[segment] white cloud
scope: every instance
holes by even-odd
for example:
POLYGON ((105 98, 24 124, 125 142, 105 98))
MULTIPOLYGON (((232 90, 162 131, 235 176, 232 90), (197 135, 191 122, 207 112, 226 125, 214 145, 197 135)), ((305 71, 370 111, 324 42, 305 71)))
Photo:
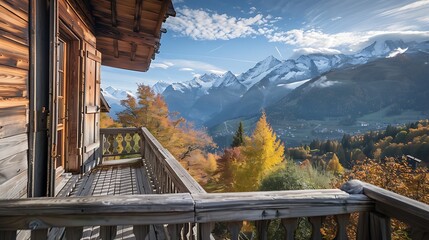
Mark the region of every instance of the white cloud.
POLYGON ((169 18, 165 24, 165 27, 181 35, 188 36, 196 40, 226 40, 245 37, 252 37, 263 34, 257 30, 266 27, 272 27, 272 23, 279 20, 272 20, 272 16, 263 16, 262 14, 258 14, 252 17, 246 18, 245 17, 239 18, 202 9, 192 9, 185 7, 177 9, 177 16, 174 18, 169 18))
POLYGON ((251 14, 255 13, 257 9, 255 8, 257 7, 252 7, 254 6, 250 7, 249 15, 250 14, 251 14))
POLYGON ((421 0, 409 4, 403 5, 405 6, 400 7, 385 11, 380 14, 380 16, 385 16, 400 15, 408 13, 408 12, 417 10, 429 5, 429 0, 421 0))
POLYGON ((336 21, 342 19, 342 17, 335 17, 330 19, 332 20, 330 21, 336 21))
POLYGON ((180 71, 186 71, 198 73, 199 71, 202 72, 209 72, 218 74, 220 73, 224 73, 227 71, 223 69, 211 64, 205 62, 182 59, 165 59, 158 64, 160 64, 169 65, 172 69, 173 67, 180 71))
POLYGON ((293 50, 294 54, 293 54, 292 58, 298 57, 302 55, 313 54, 319 53, 322 54, 332 55, 337 54, 341 54, 341 51, 337 50, 338 49, 324 48, 298 48, 293 50))
POLYGON ((294 29, 293 30, 287 31, 274 32, 273 34, 267 36, 270 42, 280 42, 294 46, 298 48, 297 51, 300 51, 310 53, 314 53, 319 48, 318 52, 329 53, 348 53, 357 51, 375 41, 382 41, 387 39, 394 40, 401 39, 405 41, 422 41, 429 38, 429 31, 378 31, 356 32, 343 32, 332 34, 325 33, 319 30, 311 29, 312 30, 294 29))
POLYGON ((168 69, 170 67, 174 66, 174 64, 170 62, 153 62, 155 63, 151 63, 150 68, 157 68, 168 69))
POLYGON ((179 71, 194 71, 194 69, 190 68, 180 68, 179 71))

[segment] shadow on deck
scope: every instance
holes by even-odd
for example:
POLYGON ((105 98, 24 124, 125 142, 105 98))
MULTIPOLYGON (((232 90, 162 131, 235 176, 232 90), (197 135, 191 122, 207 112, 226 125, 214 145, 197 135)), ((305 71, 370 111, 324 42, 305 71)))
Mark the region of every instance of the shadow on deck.
MULTIPOLYGON (((144 165, 142 158, 132 158, 130 159, 112 160, 106 161, 92 169, 80 178, 77 174, 70 178, 58 195, 70 197, 83 196, 130 195, 153 194, 155 190, 148 175, 148 171, 144 165)), ((133 232, 133 226, 117 226, 116 229, 112 228, 111 230, 116 232, 114 239, 128 239, 132 240, 136 238, 133 232)), ((166 239, 165 228, 161 225, 151 225, 148 234, 147 240, 151 240, 166 239)), ((92 240, 101 239, 99 226, 90 226, 83 229, 82 240, 92 240)), ((55 236, 51 235, 50 237, 56 239, 63 233, 62 229, 58 229, 52 232, 55 236)))

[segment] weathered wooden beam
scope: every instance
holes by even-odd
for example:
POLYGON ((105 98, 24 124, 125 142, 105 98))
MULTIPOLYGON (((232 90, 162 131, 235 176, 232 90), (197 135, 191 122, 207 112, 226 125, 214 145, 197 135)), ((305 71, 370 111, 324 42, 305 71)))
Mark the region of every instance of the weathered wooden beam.
POLYGON ((119 54, 118 41, 119 40, 115 39, 114 38, 113 43, 114 57, 117 58, 119 58, 119 54))
POLYGON ((392 192, 387 190, 367 183, 361 182, 357 180, 351 180, 356 185, 360 184, 364 194, 371 199, 375 201, 375 211, 384 215, 392 218, 396 218, 412 226, 425 229, 429 224, 429 205, 392 192))
POLYGON ((103 37, 115 39, 127 42, 137 42, 135 43, 154 47, 155 43, 160 41, 159 37, 155 37, 154 35, 142 32, 138 32, 138 33, 132 31, 128 31, 123 29, 119 30, 118 29, 108 25, 100 23, 98 23, 96 27, 96 34, 97 38, 99 37, 103 37))
POLYGON ((128 195, 75 197, 71 198, 48 198, 16 199, 0 200, 0 230, 21 229, 43 229, 53 227, 105 226, 120 225, 136 225, 180 223, 194 222, 194 204, 190 194, 184 193, 172 194, 155 195, 151 194, 139 195, 128 195))
POLYGON ((156 28, 156 36, 159 37, 160 37, 161 26, 162 24, 166 19, 168 17, 167 12, 168 11, 171 4, 171 2, 170 0, 166 0, 162 2, 162 5, 158 21, 155 30, 156 28))
POLYGON ((113 27, 117 27, 117 13, 116 0, 111 0, 111 19, 112 25, 113 27))
POLYGON ((130 60, 133 61, 135 60, 137 51, 137 44, 133 42, 131 44, 131 49, 130 60))
POLYGON ((133 30, 135 32, 139 32, 140 30, 141 14, 142 12, 143 0, 136 0, 135 5, 134 21, 133 30))
POLYGON ((374 209, 373 201, 363 194, 355 195, 350 195, 338 189, 321 189, 319 190, 308 190, 288 191, 266 192, 238 193, 222 193, 200 194, 193 194, 192 196, 195 202, 196 218, 197 222, 223 221, 260 220, 269 219, 322 216, 344 214, 362 211, 369 211, 374 209))

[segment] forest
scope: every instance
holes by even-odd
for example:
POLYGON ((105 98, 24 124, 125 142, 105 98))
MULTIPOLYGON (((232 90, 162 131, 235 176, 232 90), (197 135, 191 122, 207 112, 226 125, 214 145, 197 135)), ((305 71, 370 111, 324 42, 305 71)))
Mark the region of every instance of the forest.
MULTIPOLYGON (((138 127, 145 126, 176 158, 208 192, 233 192, 338 188, 349 179, 358 179, 381 187, 422 202, 429 203, 429 176, 427 166, 429 159, 429 120, 423 120, 401 126, 388 126, 384 131, 374 131, 354 136, 346 135, 340 140, 313 140, 311 144, 293 148, 286 148, 271 127, 264 111, 250 136, 245 134, 243 124, 240 123, 235 133, 231 146, 224 149, 218 149, 204 129, 198 129, 177 114, 170 112, 162 96, 154 93, 149 86, 139 85, 137 98, 130 96, 121 103, 125 108, 118 116, 118 122, 114 121, 106 115, 102 116, 102 127, 138 127), (405 155, 411 155, 423 161, 416 166, 411 164, 405 155)), ((393 239, 404 239, 409 235, 408 228, 404 223, 392 220, 393 239)), ((296 234, 298 239, 307 239, 311 233, 308 220, 302 217, 296 234)), ((284 233, 278 222, 274 222, 270 226, 270 239, 279 239, 284 233)), ((324 222, 323 235, 328 238, 335 235, 333 220, 328 218, 324 222)), ((353 214, 348 234, 351 238, 356 235, 357 216, 353 214)), ((244 225, 243 230, 252 232, 253 227, 250 223, 244 225)), ((220 225, 215 227, 219 235, 223 234, 224 227, 220 225)))

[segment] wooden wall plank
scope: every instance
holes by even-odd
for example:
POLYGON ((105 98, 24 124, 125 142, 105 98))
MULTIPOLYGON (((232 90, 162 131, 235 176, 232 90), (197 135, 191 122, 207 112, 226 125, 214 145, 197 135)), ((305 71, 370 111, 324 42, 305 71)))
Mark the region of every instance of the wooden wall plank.
POLYGON ((24 85, 24 87, 27 83, 28 75, 28 71, 26 70, 16 68, 3 65, 0 65, 0 85, 7 85, 20 86, 24 85))
POLYGON ((29 8, 29 4, 28 0, 1 0, 4 2, 9 4, 10 5, 14 6, 16 10, 20 10, 28 14, 29 8))
POLYGON ((6 182, 1 185, 0 186, 0 199, 20 198, 26 195, 27 191, 27 179, 28 171, 26 170, 24 171, 23 171, 18 175, 10 179, 6 182))
POLYGON ((0 29, 1 29, 10 33, 11 34, 19 37, 26 41, 28 41, 28 20, 23 19, 22 17, 29 19, 28 18, 28 14, 24 13, 10 5, 3 2, 0 2, 0 29))
POLYGON ((5 159, 16 154, 26 150, 28 149, 28 137, 26 133, 21 134, 1 139, 0 140, 0 150, 1 154, 0 159, 5 159))
POLYGON ((29 71, 29 48, 22 42, 17 41, 14 39, 5 38, 4 31, 0 31, 0 64, 5 65, 11 67, 15 67, 29 71))
POLYGON ((24 133, 26 133, 28 129, 28 118, 26 106, 27 100, 22 101, 4 100, 0 100, 0 105, 8 105, 17 104, 21 103, 21 105, 9 107, 0 107, 0 139, 24 133))
POLYGON ((0 184, 2 184, 8 180, 14 177, 20 173, 26 170, 27 170, 27 151, 23 151, 8 157, 1 160, 0 161, 0 184))

